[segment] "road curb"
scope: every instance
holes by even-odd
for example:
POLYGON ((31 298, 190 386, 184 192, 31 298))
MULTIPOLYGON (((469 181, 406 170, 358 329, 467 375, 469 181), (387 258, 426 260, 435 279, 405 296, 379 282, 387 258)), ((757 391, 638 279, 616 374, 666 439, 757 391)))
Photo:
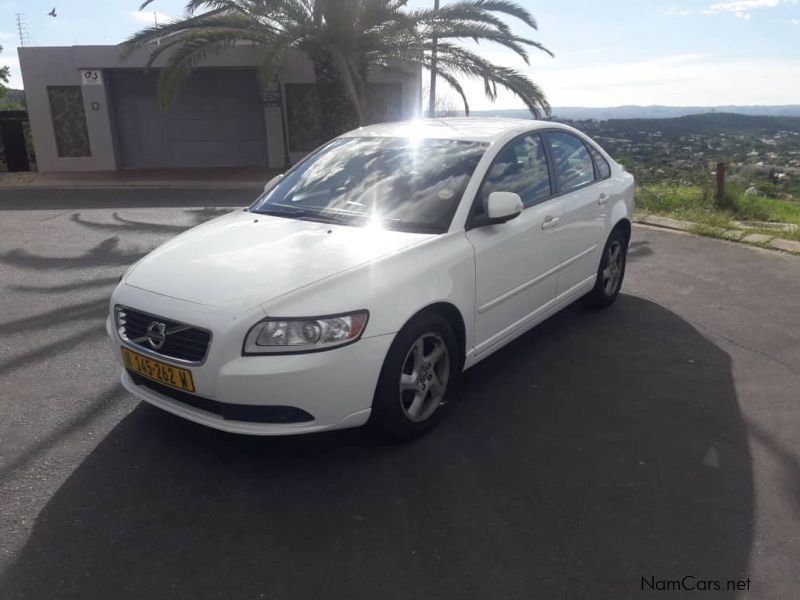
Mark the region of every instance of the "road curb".
POLYGON ((790 254, 800 255, 800 242, 793 241, 757 233, 749 233, 745 231, 706 225, 699 223, 655 215, 638 215, 633 218, 635 223, 711 237, 715 237, 733 242, 741 243, 790 254))

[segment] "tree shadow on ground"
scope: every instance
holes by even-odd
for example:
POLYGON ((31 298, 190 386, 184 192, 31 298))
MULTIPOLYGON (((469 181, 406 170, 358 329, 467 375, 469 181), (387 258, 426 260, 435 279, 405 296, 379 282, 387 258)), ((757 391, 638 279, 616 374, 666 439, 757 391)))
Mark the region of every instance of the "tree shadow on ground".
POLYGON ((91 320, 95 322, 105 316, 108 312, 108 298, 101 298, 96 300, 86 301, 75 304, 63 306, 29 317, 22 318, 0 324, 0 334, 32 333, 42 329, 49 329, 65 323, 81 320, 91 320))
POLYGON ((145 222, 124 218, 117 212, 112 213, 113 223, 96 222, 84 219, 80 213, 73 213, 70 218, 75 223, 88 228, 98 230, 137 233, 178 234, 215 217, 231 212, 231 208, 218 208, 207 207, 199 209, 186 210, 180 211, 191 216, 191 222, 182 225, 162 223, 145 222))
POLYGON ((132 264, 145 255, 143 252, 122 252, 118 250, 119 238, 115 236, 102 241, 86 251, 83 255, 74 257, 50 256, 42 256, 33 254, 23 249, 12 250, 0 256, 0 261, 19 268, 40 270, 53 269, 61 269, 65 270, 109 266, 123 266, 132 264))
POLYGON ((111 215, 115 222, 111 223, 105 223, 90 221, 82 218, 81 213, 73 213, 70 218, 73 222, 86 228, 105 231, 120 231, 136 233, 179 233, 188 229, 193 225, 179 225, 160 223, 151 223, 131 220, 120 217, 119 212, 115 212, 111 215))
POLYGON ((113 276, 104 278, 96 278, 88 280, 77 281, 65 284, 58 284, 46 286, 38 286, 18 285, 8 286, 9 289, 20 292, 26 292, 48 294, 60 294, 73 291, 77 291, 107 287, 112 288, 119 280, 119 276, 113 276))
POLYGON ((83 329, 80 333, 72 334, 62 338, 48 341, 46 345, 31 349, 4 361, 0 362, 0 376, 31 365, 40 361, 48 359, 58 354, 73 351, 84 342, 104 337, 106 333, 105 324, 99 323, 83 329))
POLYGON ((753 528, 752 474, 746 435, 733 384, 729 357, 677 315, 647 300, 622 295, 615 307, 597 312, 571 307, 466 373, 455 391, 448 417, 429 436, 405 445, 378 444, 358 431, 279 439, 238 437, 203 428, 143 405, 118 424, 72 474, 41 511, 26 546, 0 580, 2 598, 69 596, 87 598, 376 598, 586 598, 643 596, 641 578, 674 579, 688 575, 719 580, 746 578, 753 528))
MULTIPOLYGON (((115 236, 106 239, 86 251, 83 255, 71 257, 57 256, 43 256, 32 253, 25 249, 15 249, 0 255, 0 261, 18 268, 37 270, 59 269, 66 270, 101 267, 128 266, 143 257, 147 252, 140 251, 124 252, 119 251, 120 237, 115 236)), ((82 219, 79 213, 72 214, 71 220, 79 225, 93 229, 116 231, 123 235, 133 235, 140 233, 166 234, 164 241, 168 240, 171 234, 178 234, 213 218, 228 213, 229 209, 208 207, 183 211, 191 216, 192 222, 184 226, 134 221, 122 218, 117 212, 112 215, 118 223, 98 223, 82 219)), ((25 291, 35 291, 48 292, 48 287, 40 288, 21 288, 25 291)), ((66 289, 80 289, 80 286, 69 284, 66 289)))

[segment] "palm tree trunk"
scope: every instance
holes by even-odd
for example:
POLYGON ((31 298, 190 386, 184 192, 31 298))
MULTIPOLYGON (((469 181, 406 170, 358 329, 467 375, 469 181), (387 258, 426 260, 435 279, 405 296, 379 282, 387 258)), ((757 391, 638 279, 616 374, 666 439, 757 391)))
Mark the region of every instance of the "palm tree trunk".
POLYGON ((360 124, 356 109, 330 60, 326 53, 319 53, 311 57, 314 70, 317 88, 317 96, 319 104, 321 142, 325 142, 347 131, 357 128, 360 124))

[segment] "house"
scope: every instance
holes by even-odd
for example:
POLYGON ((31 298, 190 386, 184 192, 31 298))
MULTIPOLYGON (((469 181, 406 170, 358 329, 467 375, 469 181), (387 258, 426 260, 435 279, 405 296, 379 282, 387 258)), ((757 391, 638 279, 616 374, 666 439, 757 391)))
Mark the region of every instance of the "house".
MULTIPOLYGON (((307 57, 298 51, 287 52, 272 84, 265 91, 257 80, 257 71, 263 51, 259 46, 240 44, 208 59, 190 76, 169 111, 160 111, 157 100, 157 79, 163 56, 148 71, 145 67, 150 53, 144 48, 125 60, 120 56, 121 46, 22 47, 18 50, 37 162, 40 171, 102 171, 106 170, 189 167, 284 167, 319 146, 318 117, 314 109, 316 88, 312 65, 307 57)), ((371 68, 368 78, 368 93, 372 96, 370 120, 374 122, 411 118, 420 111, 421 73, 420 67, 398 62, 391 69, 371 68)))

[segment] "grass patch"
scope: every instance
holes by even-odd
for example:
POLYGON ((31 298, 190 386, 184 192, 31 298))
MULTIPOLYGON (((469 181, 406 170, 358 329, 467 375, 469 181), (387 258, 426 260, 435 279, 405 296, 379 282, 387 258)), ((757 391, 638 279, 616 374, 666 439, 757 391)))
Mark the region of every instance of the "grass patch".
POLYGON ((800 225, 800 203, 796 202, 765 197, 749 196, 742 194, 733 199, 735 215, 740 219, 794 224, 800 225))
MULTIPOLYGON (((734 184, 727 187, 725 196, 719 204, 715 201, 713 185, 676 185, 665 183, 651 185, 641 186, 637 189, 636 206, 639 213, 667 216, 697 223, 697 233, 718 238, 720 232, 715 228, 730 229, 743 229, 737 226, 735 221, 757 221, 800 225, 800 201, 778 199, 762 196, 746 196, 742 187, 734 184)), ((800 242, 800 230, 790 231, 767 228, 749 228, 745 229, 749 233, 759 233, 800 242)))

